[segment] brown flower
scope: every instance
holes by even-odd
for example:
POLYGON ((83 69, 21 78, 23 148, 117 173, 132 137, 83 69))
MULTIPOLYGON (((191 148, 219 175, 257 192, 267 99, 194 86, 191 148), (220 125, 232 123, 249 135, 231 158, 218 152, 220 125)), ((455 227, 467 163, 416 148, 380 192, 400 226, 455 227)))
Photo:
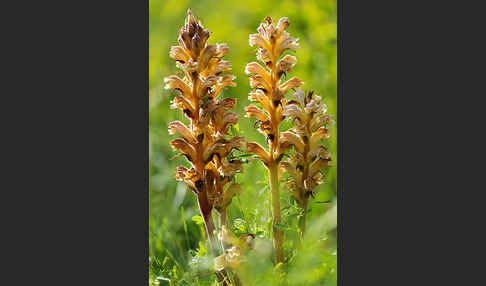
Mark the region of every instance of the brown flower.
POLYGON ((309 197, 314 195, 314 190, 322 182, 321 168, 328 166, 331 159, 330 155, 326 148, 320 144, 321 140, 329 138, 327 126, 334 124, 330 116, 326 113, 326 106, 321 102, 321 98, 312 92, 308 92, 306 96, 302 90, 298 90, 293 96, 295 99, 288 102, 284 107, 284 115, 289 117, 295 124, 293 128, 287 132, 282 132, 280 142, 283 148, 294 148, 296 153, 290 156, 288 160, 280 164, 281 169, 290 175, 292 179, 287 185, 290 191, 294 197, 305 210, 309 197))
MULTIPOLYGON (((290 90, 296 88, 303 84, 301 80, 294 77, 282 83, 282 76, 290 71, 298 61, 295 56, 286 55, 282 58, 283 52, 287 50, 295 50, 298 46, 297 40, 284 30, 289 26, 288 18, 281 18, 275 27, 270 17, 266 17, 265 21, 257 29, 258 33, 249 35, 249 45, 258 49, 256 57, 263 65, 256 62, 251 62, 245 67, 245 72, 249 77, 252 90, 249 94, 249 100, 260 103, 262 108, 251 106, 246 107, 246 117, 256 117, 255 125, 260 133, 266 136, 268 151, 260 145, 252 142, 247 144, 247 151, 255 154, 262 161, 269 171, 269 182, 272 195, 272 213, 274 227, 281 221, 280 215, 278 165, 283 154, 292 144, 300 146, 292 134, 283 133, 282 142, 280 143, 279 125, 285 119, 283 107, 287 101, 284 95, 290 90)), ((283 233, 275 228, 273 234, 276 257, 276 262, 283 262, 283 233)))
POLYGON ((228 159, 229 154, 235 149, 241 149, 245 148, 244 137, 228 137, 227 133, 231 125, 236 124, 239 119, 237 114, 228 110, 236 105, 236 100, 232 98, 221 98, 222 91, 227 87, 235 87, 234 76, 225 73, 231 71, 231 64, 223 59, 224 55, 228 52, 228 46, 224 44, 207 44, 210 34, 188 9, 184 26, 179 30, 178 45, 171 48, 169 53, 170 57, 176 61, 176 66, 183 71, 183 77, 172 75, 164 78, 165 88, 174 90, 178 93, 172 99, 171 108, 180 109, 189 120, 189 125, 179 121, 171 122, 168 127, 170 134, 177 134, 182 137, 170 140, 171 148, 180 152, 177 156, 185 156, 191 167, 179 166, 176 171, 176 179, 185 182, 190 190, 196 193, 201 214, 205 222, 207 236, 214 248, 214 225, 211 212, 213 208, 220 212, 225 212, 233 196, 242 190, 235 185, 228 185, 235 174, 242 171, 242 161, 228 159))

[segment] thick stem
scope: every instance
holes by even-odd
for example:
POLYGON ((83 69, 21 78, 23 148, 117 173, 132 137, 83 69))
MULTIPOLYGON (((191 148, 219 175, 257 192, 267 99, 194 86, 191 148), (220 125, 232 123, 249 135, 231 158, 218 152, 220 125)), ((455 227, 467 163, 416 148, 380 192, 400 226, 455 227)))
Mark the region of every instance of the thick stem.
MULTIPOLYGON (((206 235, 209 243, 209 247, 211 252, 214 256, 218 255, 216 240, 214 236, 214 232, 215 228, 214 223, 212 217, 212 209, 207 198, 206 192, 202 192, 198 194, 198 203, 201 215, 203 218, 205 226, 206 235)), ((228 286, 230 285, 228 275, 225 270, 217 272, 216 273, 219 282, 223 282, 223 285, 228 286)))
POLYGON ((197 199, 198 197, 198 203, 201 215, 203 217, 205 228, 206 234, 210 247, 211 251, 216 255, 217 255, 215 246, 214 229, 215 230, 214 222, 213 222, 211 209, 212 209, 207 198, 207 194, 203 191, 204 192, 199 193, 197 199))
POLYGON ((283 242, 283 232, 277 229, 277 225, 281 223, 280 202, 279 184, 278 177, 278 165, 274 161, 269 167, 270 178, 271 200, 272 207, 273 227, 273 244, 275 252, 276 263, 284 263, 283 242))

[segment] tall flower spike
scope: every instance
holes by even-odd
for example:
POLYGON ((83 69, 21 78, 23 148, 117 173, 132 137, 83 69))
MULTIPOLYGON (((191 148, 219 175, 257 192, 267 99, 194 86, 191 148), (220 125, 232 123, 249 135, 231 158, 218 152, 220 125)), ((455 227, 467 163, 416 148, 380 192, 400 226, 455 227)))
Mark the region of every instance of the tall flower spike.
POLYGON ((279 142, 279 125, 284 120, 283 107, 286 103, 285 94, 290 90, 298 87, 304 83, 295 77, 283 82, 282 77, 291 70, 297 61, 296 57, 289 55, 282 56, 287 49, 295 51, 298 46, 297 39, 291 37, 289 33, 285 31, 289 24, 288 18, 281 18, 275 27, 270 17, 266 17, 265 21, 257 29, 258 33, 249 35, 249 45, 257 47, 257 58, 263 65, 253 61, 247 65, 245 71, 250 77, 250 85, 253 89, 249 95, 249 100, 260 103, 263 109, 256 106, 250 106, 245 109, 247 118, 256 117, 256 124, 260 132, 266 136, 266 140, 269 147, 267 151, 257 143, 248 143, 246 151, 255 153, 269 171, 270 186, 272 194, 273 240, 277 263, 284 261, 283 247, 283 233, 276 228, 281 220, 278 170, 278 166, 283 154, 279 142))
POLYGON ((327 126, 334 124, 330 115, 326 114, 327 108, 322 102, 320 97, 316 95, 311 91, 305 95, 303 91, 299 89, 294 95, 295 100, 289 101, 284 108, 283 114, 291 119, 294 123, 294 127, 288 131, 280 133, 280 149, 286 149, 293 148, 296 152, 290 156, 288 160, 280 163, 281 169, 290 175, 292 179, 286 184, 292 195, 304 210, 302 221, 302 236, 305 231, 305 224, 308 201, 311 196, 314 197, 314 192, 318 185, 323 183, 321 171, 322 167, 328 167, 331 160, 330 154, 325 147, 319 144, 321 140, 329 138, 327 126))
POLYGON ((178 41, 179 45, 171 48, 169 53, 184 74, 183 78, 174 75, 165 77, 166 89, 175 89, 180 93, 172 99, 171 108, 180 109, 189 120, 189 126, 177 120, 169 124, 169 134, 180 134, 181 137, 170 141, 171 146, 178 151, 189 161, 191 168, 181 166, 177 168, 176 179, 185 182, 190 190, 196 194, 201 214, 204 220, 206 233, 213 251, 216 245, 214 234, 215 228, 212 217, 213 207, 226 219, 226 208, 230 203, 233 196, 242 190, 238 186, 232 185, 228 186, 235 173, 242 171, 242 162, 238 160, 229 160, 228 156, 234 149, 245 148, 244 138, 240 137, 227 138, 227 132, 230 126, 238 122, 238 114, 227 111, 235 106, 236 100, 232 98, 217 99, 224 88, 230 86, 236 86, 233 75, 221 75, 231 70, 230 62, 221 60, 228 51, 228 46, 224 44, 206 44, 211 33, 203 27, 188 10, 184 26, 180 30, 178 41))

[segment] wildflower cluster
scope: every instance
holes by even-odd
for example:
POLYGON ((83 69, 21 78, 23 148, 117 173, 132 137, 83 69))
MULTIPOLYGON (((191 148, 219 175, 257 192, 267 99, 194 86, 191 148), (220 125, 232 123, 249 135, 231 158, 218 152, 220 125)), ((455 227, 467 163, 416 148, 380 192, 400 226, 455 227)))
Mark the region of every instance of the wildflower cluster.
MULTIPOLYGON (((257 48, 256 57, 260 63, 254 62, 247 64, 245 71, 250 80, 249 100, 256 103, 245 108, 246 118, 256 117, 255 126, 266 138, 267 147, 254 142, 246 143, 243 137, 228 135, 229 128, 238 122, 239 115, 228 110, 235 108, 236 98, 222 98, 221 93, 226 87, 235 87, 234 76, 226 73, 231 71, 231 64, 223 58, 228 51, 227 44, 207 44, 210 33, 188 10, 184 26, 180 29, 177 46, 170 47, 170 57, 176 61, 176 66, 183 72, 183 77, 172 75, 165 78, 165 88, 178 91, 171 101, 171 108, 181 110, 189 124, 178 121, 171 122, 168 127, 170 134, 177 134, 181 136, 170 141, 172 148, 180 153, 173 157, 184 156, 191 166, 177 166, 175 178, 185 183, 196 196, 208 239, 214 255, 218 279, 225 285, 229 285, 227 273, 236 273, 252 248, 254 236, 249 233, 238 238, 227 227, 226 211, 234 196, 241 193, 243 187, 233 182, 234 175, 243 171, 243 160, 236 159, 230 154, 236 149, 255 154, 268 170, 271 199, 273 242, 276 263, 285 262, 283 247, 283 231, 278 227, 281 222, 280 197, 280 172, 287 172, 291 177, 286 186, 300 206, 304 209, 302 234, 305 230, 305 218, 309 198, 313 196, 318 185, 323 183, 322 169, 328 166, 331 159, 329 152, 320 142, 329 137, 328 128, 333 122, 320 97, 311 92, 305 93, 298 89, 304 82, 295 77, 284 80, 297 62, 297 57, 284 53, 289 50, 295 51, 298 46, 297 40, 286 31, 290 21, 284 17, 275 25, 269 16, 258 28, 258 33, 249 35, 249 45, 257 48), (217 257, 215 230, 212 214, 213 208, 219 215, 220 228, 219 239, 224 252, 217 257), (280 133, 279 126, 287 118, 293 122, 293 128, 280 133), (294 98, 286 98, 286 94, 292 90, 294 98)), ((234 274, 234 285, 240 286, 238 275, 234 274)))

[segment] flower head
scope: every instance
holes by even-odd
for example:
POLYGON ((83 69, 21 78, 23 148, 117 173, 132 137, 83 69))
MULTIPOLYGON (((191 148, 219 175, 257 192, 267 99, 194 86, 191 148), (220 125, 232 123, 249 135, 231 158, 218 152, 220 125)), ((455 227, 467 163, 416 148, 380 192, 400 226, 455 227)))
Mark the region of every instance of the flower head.
POLYGON ((316 95, 311 91, 306 94, 300 89, 293 94, 294 100, 288 101, 284 108, 283 114, 291 119, 294 124, 294 128, 286 132, 281 133, 280 146, 282 150, 294 149, 295 153, 290 156, 288 160, 280 163, 281 169, 290 175, 291 179, 287 184, 290 191, 296 200, 302 205, 306 203, 309 197, 314 195, 314 190, 318 185, 323 183, 321 168, 329 166, 331 158, 327 148, 320 144, 321 140, 329 138, 328 130, 328 126, 333 124, 331 116, 325 113, 327 108, 322 102, 320 97, 316 95))
POLYGON ((182 137, 170 140, 171 148, 180 152, 177 156, 184 156, 191 165, 190 169, 183 166, 178 167, 176 173, 176 179, 183 181, 187 184, 188 188, 197 194, 206 196, 209 206, 205 207, 210 211, 214 206, 219 210, 226 208, 233 196, 239 192, 237 187, 233 185, 227 186, 235 174, 242 171, 242 162, 238 160, 231 160, 227 157, 235 149, 241 149, 245 147, 244 137, 228 137, 227 133, 230 127, 238 122, 239 118, 237 114, 228 110, 236 105, 236 99, 230 98, 220 98, 222 91, 227 87, 235 87, 234 76, 226 73, 231 71, 231 64, 223 58, 228 51, 228 47, 225 43, 207 44, 210 34, 188 9, 184 25, 179 31, 178 45, 170 48, 169 56, 176 61, 176 66, 183 71, 184 77, 172 75, 164 78, 165 88, 178 91, 172 100, 171 108, 180 109, 191 124, 187 125, 180 121, 171 122, 168 127, 169 134, 177 134, 182 137))
POLYGON ((275 160, 281 152, 278 150, 279 144, 278 127, 285 117, 283 113, 283 107, 286 102, 285 94, 290 90, 298 87, 304 83, 301 80, 295 77, 283 82, 282 81, 282 76, 291 70, 297 62, 296 56, 287 55, 282 57, 285 50, 294 50, 298 47, 297 40, 291 36, 285 29, 290 25, 288 18, 281 18, 275 27, 270 17, 266 17, 265 22, 260 25, 257 29, 258 33, 249 35, 249 45, 257 47, 257 59, 264 64, 262 65, 256 62, 248 63, 245 69, 245 73, 250 77, 250 85, 253 89, 249 94, 249 100, 260 103, 261 107, 253 106, 246 107, 246 114, 247 118, 256 117, 255 125, 262 134, 266 136, 268 144, 275 146, 270 148, 269 154, 265 154, 258 145, 248 145, 253 151, 257 151, 258 157, 267 165, 266 160, 275 160))

